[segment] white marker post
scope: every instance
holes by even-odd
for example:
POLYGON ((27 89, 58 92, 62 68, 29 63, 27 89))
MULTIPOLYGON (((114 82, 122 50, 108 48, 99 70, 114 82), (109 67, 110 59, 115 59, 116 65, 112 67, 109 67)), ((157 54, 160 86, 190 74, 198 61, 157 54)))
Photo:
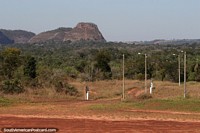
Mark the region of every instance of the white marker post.
POLYGON ((152 94, 153 86, 153 80, 151 80, 150 90, 150 94, 152 94))
POLYGON ((86 100, 89 100, 89 90, 86 94, 86 100))
POLYGON ((90 87, 86 86, 86 100, 89 100, 89 88, 90 87))

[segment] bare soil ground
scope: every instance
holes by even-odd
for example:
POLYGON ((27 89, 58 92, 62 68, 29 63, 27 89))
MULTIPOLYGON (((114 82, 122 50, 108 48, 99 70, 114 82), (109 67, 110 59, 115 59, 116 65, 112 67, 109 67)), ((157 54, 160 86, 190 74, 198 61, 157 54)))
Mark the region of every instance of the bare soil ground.
MULTIPOLYGON (((0 129, 5 127, 34 128, 55 128, 59 129, 58 133, 77 133, 81 132, 86 133, 102 133, 106 132, 123 133, 133 133, 137 132, 142 133, 156 133, 154 132, 163 133, 186 133, 190 132, 192 133, 196 133, 200 132, 200 112, 191 112, 164 110, 152 110, 138 109, 128 105, 130 104, 121 102, 121 88, 120 83, 116 82, 112 82, 112 84, 109 82, 98 82, 97 85, 90 82, 91 90, 91 95, 92 100, 86 101, 82 99, 47 99, 33 98, 33 101, 18 103, 11 106, 0 107, 0 129), (107 86, 111 87, 105 91, 99 88, 106 88, 107 86)), ((127 94, 130 98, 134 99, 144 92, 139 86, 142 84, 138 81, 134 81, 129 83, 126 90, 127 94)), ((155 97, 158 98, 167 97, 162 95, 168 90, 161 91, 160 89, 155 89, 155 97)), ((80 88, 80 93, 85 86, 79 83, 73 84, 80 88)), ((173 88, 175 85, 168 88, 173 89, 175 95, 177 90, 181 92, 183 91, 181 89, 173 88)), ((166 84, 165 87, 168 87, 166 84)))
POLYGON ((91 105, 95 105, 99 103, 114 103, 119 99, 113 99, 111 100, 106 100, 84 101, 61 101, 42 103, 17 105, 13 107, 4 107, 0 109, 0 128, 8 127, 13 128, 13 127, 20 128, 32 127, 35 128, 55 128, 59 129, 58 133, 69 133, 67 132, 77 133, 82 132, 87 133, 102 132, 100 133, 108 132, 112 132, 116 133, 121 132, 121 133, 138 132, 142 133, 157 132, 168 132, 177 133, 192 132, 196 133, 200 132, 200 121, 198 121, 199 113, 190 113, 178 112, 146 110, 117 110, 113 112, 105 111, 100 112, 98 111, 91 111, 84 108, 91 105), (184 117, 186 116, 194 117, 198 119, 188 119, 184 117))
POLYGON ((77 133, 84 132, 84 133, 113 132, 117 133, 120 132, 128 133, 133 132, 133 133, 137 132, 146 133, 153 132, 151 133, 160 132, 170 132, 177 133, 192 132, 196 133, 200 132, 200 122, 186 122, 168 121, 146 120, 141 120, 119 121, 100 120, 84 119, 69 119, 47 118, 32 118, 26 117, 28 118, 17 117, 5 116, 1 116, 0 119, 0 127, 14 127, 23 128, 27 127, 40 128, 55 128, 59 129, 58 133, 77 133))

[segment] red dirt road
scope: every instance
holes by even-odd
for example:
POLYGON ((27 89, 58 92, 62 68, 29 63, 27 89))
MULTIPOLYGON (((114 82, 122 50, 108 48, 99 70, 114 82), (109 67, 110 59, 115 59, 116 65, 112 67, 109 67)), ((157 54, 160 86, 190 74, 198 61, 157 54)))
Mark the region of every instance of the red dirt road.
POLYGON ((59 129, 58 133, 81 133, 79 132, 88 133, 101 133, 110 132, 119 133, 117 132, 124 133, 133 133, 137 132, 144 133, 153 133, 157 132, 161 133, 166 132, 166 133, 170 132, 175 133, 185 133, 183 132, 199 133, 200 131, 200 122, 186 122, 168 121, 146 120, 141 120, 119 121, 98 120, 84 119, 68 119, 46 118, 28 118, 15 117, 7 116, 0 116, 0 128, 7 127, 11 127, 24 128, 28 127, 39 128, 57 128, 59 129))

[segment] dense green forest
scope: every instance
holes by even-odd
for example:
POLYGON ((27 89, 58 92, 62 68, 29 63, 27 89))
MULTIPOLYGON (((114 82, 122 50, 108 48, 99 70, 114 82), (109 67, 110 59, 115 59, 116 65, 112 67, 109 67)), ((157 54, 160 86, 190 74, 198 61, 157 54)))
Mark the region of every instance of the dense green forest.
POLYGON ((122 55, 125 54, 125 77, 128 79, 134 79, 143 80, 145 71, 144 64, 145 57, 144 54, 147 54, 147 69, 148 79, 152 78, 155 80, 178 82, 178 56, 180 56, 181 72, 181 80, 183 80, 183 54, 182 50, 187 53, 187 81, 200 81, 200 44, 196 43, 190 44, 173 44, 168 45, 152 44, 132 44, 109 42, 105 43, 95 42, 69 42, 71 41, 63 43, 51 42, 40 44, 23 44, 1 45, 0 50, 0 67, 1 91, 4 93, 11 93, 11 94, 24 92, 28 88, 35 89, 47 87, 51 88, 55 88, 57 92, 65 92, 66 94, 73 95, 77 93, 76 89, 68 84, 70 80, 87 81, 122 79, 122 55))

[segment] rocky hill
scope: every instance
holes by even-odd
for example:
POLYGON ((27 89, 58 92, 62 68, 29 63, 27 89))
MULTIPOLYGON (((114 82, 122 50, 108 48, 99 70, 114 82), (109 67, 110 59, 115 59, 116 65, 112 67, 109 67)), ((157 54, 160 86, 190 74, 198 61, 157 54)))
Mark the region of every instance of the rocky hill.
POLYGON ((34 35, 35 37, 35 34, 31 32, 20 30, 9 30, 1 29, 0 31, 8 38, 11 40, 13 40, 13 43, 27 43, 34 35))
POLYGON ((99 30, 97 26, 97 25, 90 23, 79 23, 79 24, 69 32, 66 34, 65 35, 63 42, 64 41, 69 40, 73 41, 84 40, 102 41, 106 41, 105 40, 103 36, 99 30))
POLYGON ((77 26, 73 28, 60 28, 53 30, 45 32, 43 32, 37 35, 31 32, 20 30, 10 30, 0 29, 0 44, 4 44, 21 43, 40 43, 52 41, 56 42, 75 41, 80 41, 82 40, 91 41, 89 40, 94 41, 104 42, 106 41, 96 25, 92 23, 82 23, 84 22, 77 24, 77 26))
POLYGON ((59 28, 55 30, 44 32, 41 33, 33 37, 29 40, 29 43, 35 43, 51 41, 61 42, 70 41, 68 40, 73 41, 87 40, 98 41, 102 41, 104 42, 105 40, 103 36, 96 25, 92 23, 78 23, 76 27, 72 28, 59 28))
POLYGON ((33 37, 29 40, 29 43, 37 43, 41 42, 54 41, 59 42, 63 41, 64 38, 66 33, 72 30, 72 28, 59 28, 57 29, 45 32, 43 32, 33 37))
POLYGON ((10 44, 14 43, 14 41, 10 39, 0 31, 0 44, 10 44))

